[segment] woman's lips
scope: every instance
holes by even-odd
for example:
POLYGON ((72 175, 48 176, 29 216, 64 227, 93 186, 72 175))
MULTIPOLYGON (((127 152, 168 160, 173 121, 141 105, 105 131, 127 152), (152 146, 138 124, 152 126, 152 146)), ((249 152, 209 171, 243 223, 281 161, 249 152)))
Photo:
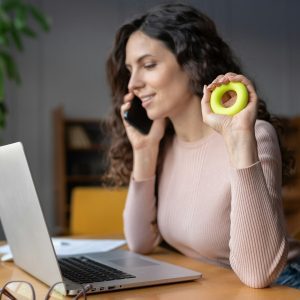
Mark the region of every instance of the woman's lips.
POLYGON ((153 94, 151 95, 143 96, 140 98, 142 102, 142 106, 145 108, 149 106, 153 100, 154 96, 153 94))

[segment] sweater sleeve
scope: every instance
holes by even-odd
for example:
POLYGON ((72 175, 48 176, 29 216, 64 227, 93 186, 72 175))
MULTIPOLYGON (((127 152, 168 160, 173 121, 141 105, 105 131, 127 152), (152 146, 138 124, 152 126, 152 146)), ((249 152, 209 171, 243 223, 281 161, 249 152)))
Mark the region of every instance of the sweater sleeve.
POLYGON ((251 287, 260 288, 270 285, 284 267, 287 258, 288 246, 285 229, 281 195, 281 158, 279 146, 275 130, 269 123, 260 121, 256 126, 256 135, 258 150, 259 161, 247 168, 241 169, 232 169, 231 176, 231 190, 232 194, 231 207, 231 213, 230 244, 230 265, 242 282, 251 287))
POLYGON ((149 253, 160 243, 161 239, 157 224, 157 213, 156 200, 154 191, 155 181, 155 177, 151 178, 151 179, 143 181, 135 181, 132 177, 130 183, 127 198, 123 215, 125 236, 130 250, 141 253, 149 253))

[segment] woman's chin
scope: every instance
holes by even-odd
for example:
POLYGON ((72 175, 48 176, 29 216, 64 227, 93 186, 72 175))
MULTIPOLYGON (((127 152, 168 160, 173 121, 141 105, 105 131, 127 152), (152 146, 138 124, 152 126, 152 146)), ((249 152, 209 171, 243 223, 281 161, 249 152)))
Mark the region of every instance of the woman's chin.
POLYGON ((164 113, 163 115, 161 111, 159 112, 152 110, 147 110, 147 112, 148 118, 154 121, 158 119, 166 118, 166 116, 164 113))

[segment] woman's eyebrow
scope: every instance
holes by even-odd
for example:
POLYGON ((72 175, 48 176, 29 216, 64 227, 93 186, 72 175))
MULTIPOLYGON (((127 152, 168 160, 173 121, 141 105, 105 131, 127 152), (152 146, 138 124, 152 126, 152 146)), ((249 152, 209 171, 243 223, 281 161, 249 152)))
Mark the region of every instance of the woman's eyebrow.
MULTIPOLYGON (((141 61, 145 58, 149 57, 153 57, 153 55, 151 54, 147 54, 149 53, 145 54, 139 57, 136 61, 137 63, 141 63, 139 62, 141 61)), ((125 62, 125 65, 127 68, 131 66, 130 64, 125 62)))

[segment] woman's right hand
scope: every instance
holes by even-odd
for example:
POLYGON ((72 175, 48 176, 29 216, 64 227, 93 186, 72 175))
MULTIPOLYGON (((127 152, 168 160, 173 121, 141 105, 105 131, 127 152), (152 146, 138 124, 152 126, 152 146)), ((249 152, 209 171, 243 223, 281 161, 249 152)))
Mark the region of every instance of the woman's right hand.
POLYGON ((124 103, 121 107, 121 115, 126 132, 133 149, 133 177, 136 181, 140 181, 148 179, 154 176, 156 171, 157 160, 159 149, 159 144, 164 135, 166 123, 166 119, 158 119, 153 121, 150 131, 147 135, 141 133, 127 122, 124 118, 124 113, 130 108, 131 102, 134 97, 134 93, 129 93, 124 96, 124 103))
POLYGON ((121 107, 121 115, 126 132, 129 140, 132 146, 134 151, 149 147, 154 147, 159 145, 160 141, 164 135, 165 129, 165 119, 154 120, 149 133, 145 135, 141 133, 124 119, 124 113, 130 108, 134 95, 133 93, 129 93, 124 96, 124 103, 121 107))

